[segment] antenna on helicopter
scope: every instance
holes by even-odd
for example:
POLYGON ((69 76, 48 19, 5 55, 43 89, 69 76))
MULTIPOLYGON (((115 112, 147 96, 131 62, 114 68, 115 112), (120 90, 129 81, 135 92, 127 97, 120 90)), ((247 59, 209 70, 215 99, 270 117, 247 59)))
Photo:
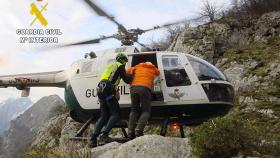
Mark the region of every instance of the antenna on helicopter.
POLYGON ((134 44, 135 43, 137 43, 144 48, 149 51, 152 50, 152 49, 138 41, 138 36, 149 31, 156 30, 156 29, 165 28, 174 25, 184 23, 186 22, 186 19, 175 22, 169 23, 162 25, 155 26, 151 28, 147 29, 144 30, 139 28, 133 29, 127 29, 120 23, 116 20, 115 20, 114 16, 110 15, 102 9, 94 2, 90 0, 84 0, 87 5, 100 16, 106 17, 109 20, 118 26, 118 32, 115 34, 108 36, 102 36, 98 38, 88 40, 75 43, 66 44, 64 45, 60 45, 52 47, 53 48, 58 48, 72 46, 90 44, 94 44, 98 43, 102 40, 105 40, 110 38, 114 38, 121 41, 122 46, 130 46, 134 44))
POLYGON ((91 51, 90 53, 86 53, 84 57, 85 59, 90 58, 88 59, 93 59, 97 57, 95 53, 96 52, 91 51))

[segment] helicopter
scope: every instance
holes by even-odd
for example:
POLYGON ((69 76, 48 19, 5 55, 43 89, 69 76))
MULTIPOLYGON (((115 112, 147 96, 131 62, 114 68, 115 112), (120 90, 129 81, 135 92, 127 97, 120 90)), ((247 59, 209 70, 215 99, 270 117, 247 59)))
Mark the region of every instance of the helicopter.
MULTIPOLYGON (((110 38, 114 38, 121 41, 122 46, 94 52, 86 53, 84 58, 76 61, 65 70, 49 72, 33 73, 12 75, 0 76, 0 88, 15 87, 22 92, 22 97, 28 97, 31 87, 55 87, 64 89, 64 96, 66 104, 70 112, 70 117, 74 120, 84 124, 79 131, 77 131, 76 138, 81 138, 84 132, 89 125, 95 123, 99 117, 99 104, 96 89, 100 76, 107 65, 115 60, 115 55, 119 52, 125 53, 128 57, 128 62, 125 67, 131 67, 143 62, 151 62, 159 69, 160 75, 154 82, 154 89, 152 93, 153 96, 151 104, 151 116, 149 124, 161 124, 160 135, 165 136, 167 131, 168 125, 175 122, 179 124, 181 137, 185 137, 183 127, 183 125, 195 125, 200 124, 210 118, 227 114, 233 105, 234 95, 233 87, 224 74, 216 67, 202 59, 186 53, 166 51, 152 50, 138 41, 138 36, 146 32, 161 28, 168 27, 185 21, 180 21, 166 24, 143 30, 138 28, 136 29, 127 29, 92 1, 88 0, 83 0, 99 15, 105 17, 114 23, 118 26, 118 33, 108 36, 102 36, 98 38, 74 43, 56 46, 56 48, 88 44, 95 44, 110 38), (145 52, 140 52, 137 48, 132 45, 136 42, 150 51, 145 52)), ((118 87, 120 95, 121 121, 115 126, 122 129, 124 136, 127 137, 125 129, 127 126, 131 103, 129 85, 121 81, 118 87)))

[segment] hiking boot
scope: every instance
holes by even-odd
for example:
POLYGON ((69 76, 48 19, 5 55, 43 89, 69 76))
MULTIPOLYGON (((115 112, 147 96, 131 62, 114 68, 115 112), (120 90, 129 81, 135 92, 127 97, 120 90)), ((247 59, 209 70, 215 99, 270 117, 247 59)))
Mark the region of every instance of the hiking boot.
POLYGON ((134 131, 133 132, 129 130, 128 133, 128 139, 131 140, 132 140, 136 137, 134 131))
POLYGON ((110 138, 107 134, 103 134, 99 137, 98 144, 98 145, 102 145, 112 142, 112 138, 110 138))
POLYGON ((135 139, 136 138, 135 134, 128 134, 128 139, 131 140, 135 139))
POLYGON ((144 135, 143 131, 137 130, 135 132, 135 136, 138 137, 140 137, 144 135))
POLYGON ((97 139, 95 138, 91 138, 93 139, 90 139, 88 146, 90 148, 98 147, 97 146, 97 139))

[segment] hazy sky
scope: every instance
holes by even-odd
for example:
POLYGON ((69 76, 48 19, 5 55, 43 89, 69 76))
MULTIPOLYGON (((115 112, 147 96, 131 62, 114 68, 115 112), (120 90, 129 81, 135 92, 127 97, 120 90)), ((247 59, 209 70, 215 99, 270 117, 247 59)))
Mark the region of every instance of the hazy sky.
MULTIPOLYGON (((16 34, 16 29, 60 29, 63 34, 58 36, 60 44, 70 42, 74 42, 86 39, 96 38, 102 35, 110 35, 116 33, 117 29, 116 25, 104 18, 98 16, 81 0, 44 0, 40 3, 35 0, 0 0, 0 76, 5 75, 23 73, 53 71, 65 69, 76 60, 83 58, 84 53, 94 50, 100 50, 108 48, 120 46, 120 42, 116 40, 112 39, 104 41, 96 45, 79 46, 53 50, 43 51, 39 48, 43 46, 52 46, 49 44, 20 44, 19 39, 20 36, 16 34), (49 21, 47 27, 43 27, 37 20, 32 27, 30 24, 35 17, 29 13, 30 9, 30 4, 34 1, 39 8, 48 2, 47 10, 43 12, 44 17, 49 21)), ((190 19, 198 16, 203 0, 143 0, 139 1, 125 0, 94 0, 110 14, 114 15, 116 20, 123 24, 126 28, 139 28, 146 29, 151 27, 169 22, 180 20, 185 18, 190 19)), ((30 98, 35 101, 46 95, 57 94, 63 98, 63 89, 55 88, 31 88, 30 98)), ((14 88, 7 88, 5 89, 0 89, 0 102, 10 97, 19 98, 21 93, 14 88)), ((140 37, 140 42, 147 43, 152 40, 157 40, 164 36, 164 30, 147 33, 140 37)), ((210 0, 218 6, 228 6, 230 0, 210 0)))

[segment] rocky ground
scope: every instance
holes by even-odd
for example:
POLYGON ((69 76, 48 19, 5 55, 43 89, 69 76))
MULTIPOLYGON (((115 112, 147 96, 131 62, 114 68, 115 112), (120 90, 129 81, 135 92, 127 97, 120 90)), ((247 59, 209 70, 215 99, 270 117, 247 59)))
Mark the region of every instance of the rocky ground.
POLYGON ((64 105, 64 102, 56 95, 51 95, 53 96, 44 97, 41 99, 30 108, 23 113, 14 120, 12 121, 9 129, 4 136, 1 148, 2 150, 0 154, 0 157, 16 158, 21 156, 24 151, 28 149, 28 147, 34 138, 37 134, 39 128, 46 122, 56 114, 54 113, 50 113, 54 106, 55 107, 60 105, 64 105))

